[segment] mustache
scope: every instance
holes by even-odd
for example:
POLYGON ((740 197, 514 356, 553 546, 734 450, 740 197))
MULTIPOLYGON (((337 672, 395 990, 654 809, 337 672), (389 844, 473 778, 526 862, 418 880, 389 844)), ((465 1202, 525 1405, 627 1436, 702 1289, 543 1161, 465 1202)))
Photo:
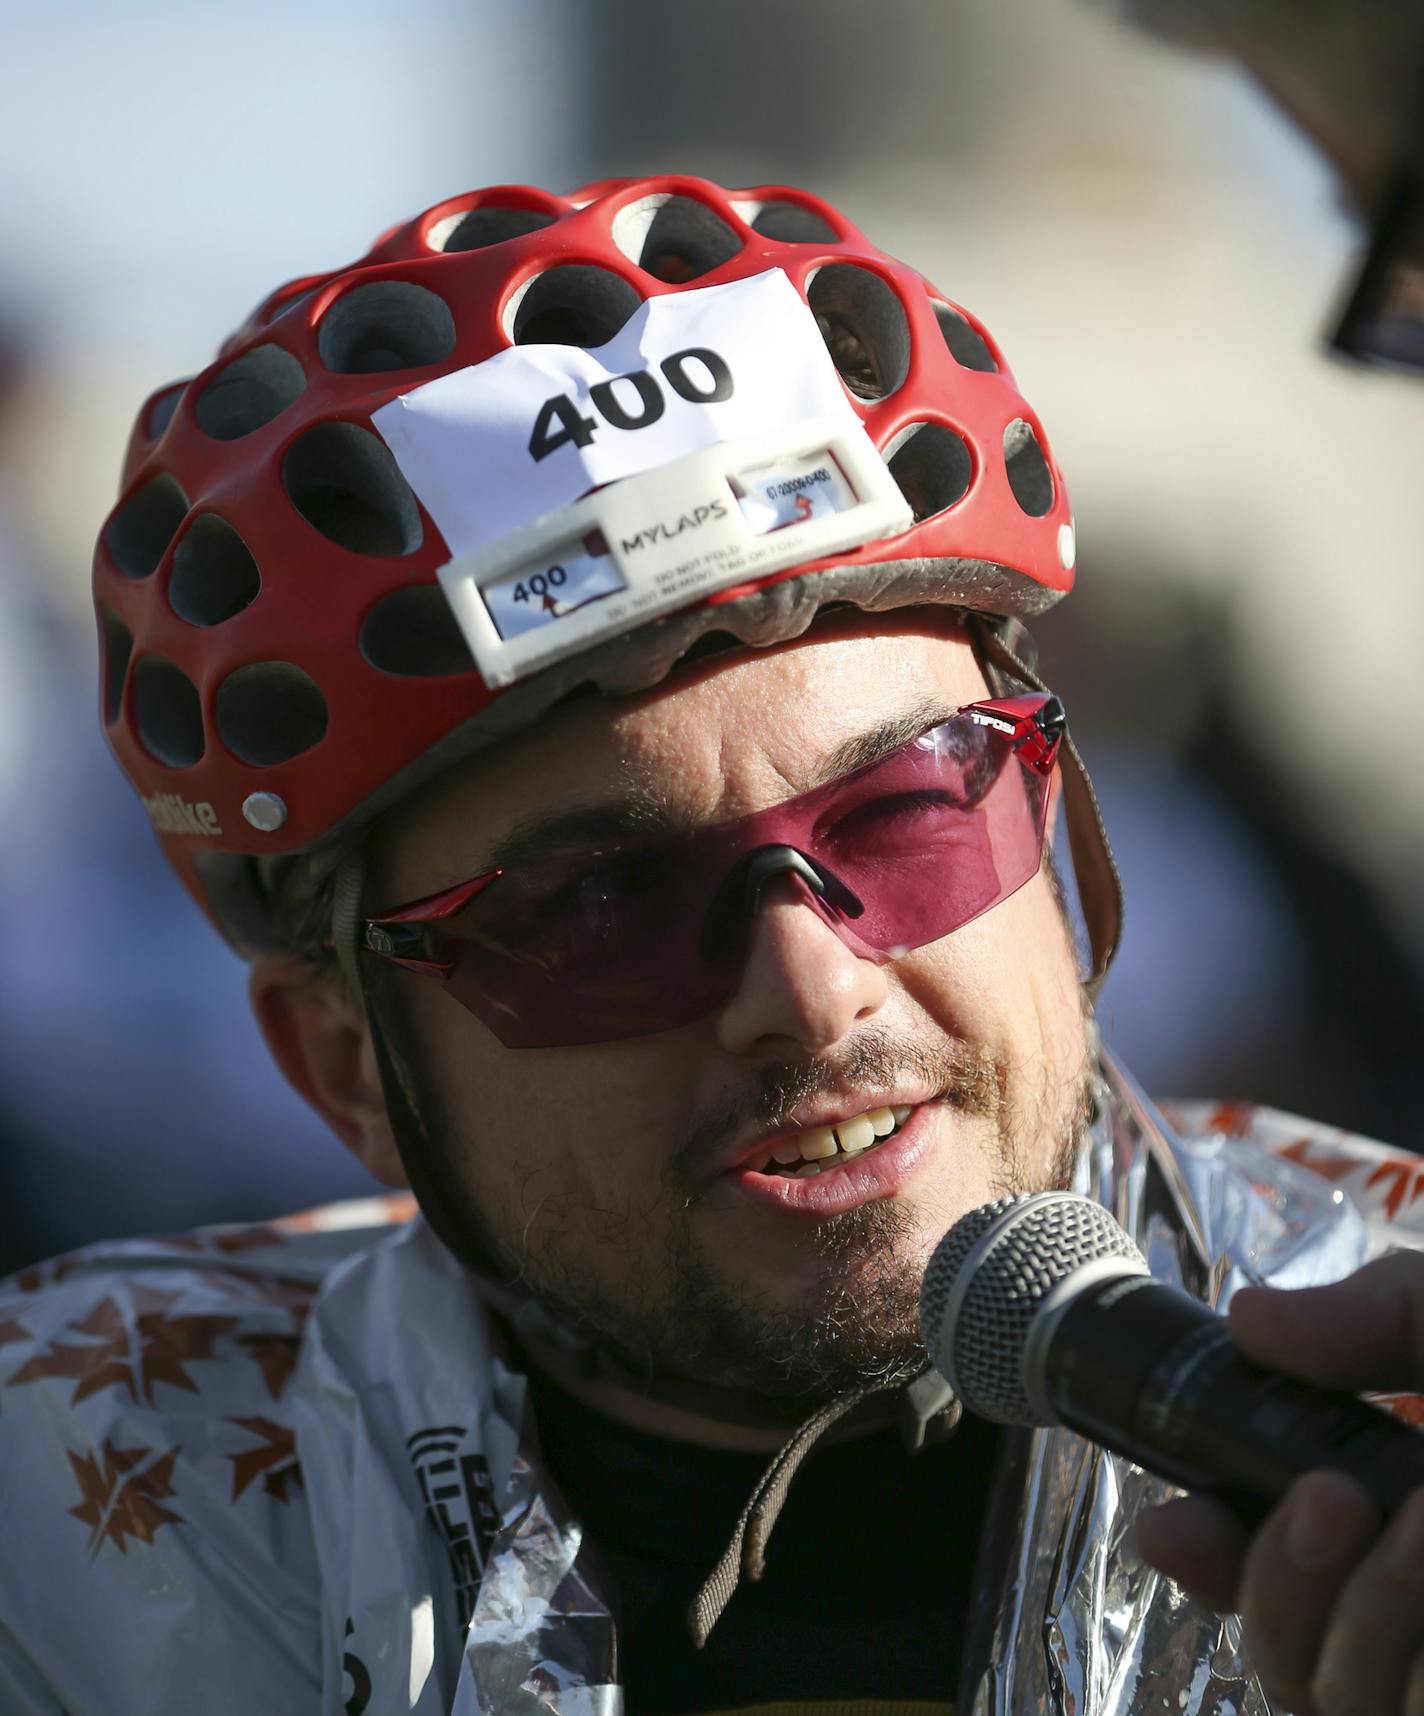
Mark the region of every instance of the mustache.
POLYGON ((952 1038, 933 1044, 898 1042, 886 1032, 868 1028, 833 1060, 764 1062, 753 1071, 747 1085, 716 1102, 694 1118, 666 1170, 675 1189, 688 1194, 705 1181, 708 1167, 730 1134, 787 1130, 794 1113, 806 1103, 860 1086, 880 1089, 910 1082, 966 1114, 993 1119, 998 1114, 1003 1100, 1002 1068, 987 1049, 952 1038))

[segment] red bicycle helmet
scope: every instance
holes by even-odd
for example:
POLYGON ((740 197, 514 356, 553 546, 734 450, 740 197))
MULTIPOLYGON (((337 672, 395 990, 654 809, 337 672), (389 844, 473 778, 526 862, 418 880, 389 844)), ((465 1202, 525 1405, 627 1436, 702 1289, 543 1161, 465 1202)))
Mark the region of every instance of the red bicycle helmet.
MULTIPOLYGON (((383 235, 358 264, 286 284, 264 302, 198 377, 160 390, 143 406, 126 455, 121 496, 96 546, 95 575, 107 734, 179 875, 234 942, 248 951, 271 940, 255 860, 338 852, 374 815, 454 759, 528 723, 578 684, 620 693, 651 685, 708 632, 755 645, 796 635, 832 600, 876 611, 926 601, 999 615, 1033 615, 1071 588, 1074 553, 1069 499, 1040 424, 983 326, 914 270, 877 250, 829 204, 781 186, 731 192, 700 178, 668 176, 594 183, 564 198, 526 187, 489 188, 441 203, 383 235), (478 668, 438 576, 463 550, 443 537, 429 497, 372 418, 440 378, 459 378, 516 347, 602 350, 651 300, 754 280, 780 270, 818 327, 850 408, 904 499, 895 531, 710 589, 501 684, 478 668)), ((705 403, 718 383, 693 350, 671 382, 705 403)), ((608 423, 653 410, 642 382, 603 398, 608 423)), ((560 408, 543 422, 544 444, 580 435, 560 408)), ((476 501, 504 479, 471 467, 467 493, 476 501)))

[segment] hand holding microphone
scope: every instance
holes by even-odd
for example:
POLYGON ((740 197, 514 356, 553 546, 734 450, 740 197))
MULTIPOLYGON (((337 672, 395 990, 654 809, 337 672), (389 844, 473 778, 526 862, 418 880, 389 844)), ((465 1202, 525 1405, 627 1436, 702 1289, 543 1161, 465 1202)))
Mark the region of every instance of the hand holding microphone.
POLYGON ((1105 1211, 1085 1199, 1051 1193, 998 1201, 966 1215, 941 1243, 926 1273, 920 1313, 927 1349, 971 1411, 1006 1422, 1067 1425, 1197 1494, 1146 1515, 1138 1538, 1144 1556, 1212 1607, 1242 1612, 1254 1661, 1268 1692, 1300 1716, 1424 1716, 1424 1436, 1343 1390, 1406 1388, 1424 1383, 1424 1258, 1385 1258, 1337 1286, 1298 1292, 1242 1291, 1228 1320, 1147 1276, 1141 1253, 1105 1211))
MULTIPOLYGON (((1263 1681, 1289 1709, 1321 1716, 1358 1709, 1385 1716, 1424 1716, 1424 1491, 1417 1490, 1381 1531, 1380 1511, 1353 1484, 1332 1473, 1318 1471, 1298 1481, 1250 1541, 1227 1512, 1205 1497, 1183 1497, 1143 1516, 1137 1538, 1143 1557, 1213 1607, 1242 1613, 1263 1681)), ((1383 1390, 1424 1389, 1424 1255, 1401 1252, 1375 1261, 1337 1285, 1297 1291, 1242 1290, 1228 1313, 1231 1333, 1247 1357, 1324 1387, 1383 1390)))

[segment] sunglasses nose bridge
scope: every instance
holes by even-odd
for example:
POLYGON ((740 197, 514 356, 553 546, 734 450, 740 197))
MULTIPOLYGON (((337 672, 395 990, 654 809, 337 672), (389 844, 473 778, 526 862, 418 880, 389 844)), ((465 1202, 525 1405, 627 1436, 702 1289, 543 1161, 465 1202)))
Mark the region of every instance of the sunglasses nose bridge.
POLYGON ((795 848, 786 846, 764 848, 750 855, 740 881, 741 915, 749 920, 759 912, 763 894, 769 884, 785 876, 796 876, 814 895, 825 897, 825 885, 820 874, 811 862, 795 848))
POLYGON ((772 845, 748 853, 730 870, 708 911, 701 936, 701 952, 705 959, 715 959, 725 952, 745 925, 755 918, 769 883, 792 876, 816 898, 845 917, 859 917, 865 908, 856 895, 831 872, 820 867, 802 852, 788 845, 772 845))

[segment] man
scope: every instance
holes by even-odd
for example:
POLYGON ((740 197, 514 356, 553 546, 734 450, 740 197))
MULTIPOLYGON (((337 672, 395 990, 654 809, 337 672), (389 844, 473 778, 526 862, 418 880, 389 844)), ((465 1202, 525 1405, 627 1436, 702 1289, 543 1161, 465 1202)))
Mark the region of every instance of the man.
POLYGON ((964 1419, 925 1366, 915 1311, 927 1256, 958 1215, 1005 1191, 1068 1185, 1113 1203, 1169 1280, 1224 1301, 1241 1281, 1326 1282, 1362 1261, 1393 1212, 1364 1183, 1393 1165, 1379 1148, 1247 1112, 1194 1115, 1184 1143, 1100 1049, 1086 1003, 1117 939, 1116 877, 1060 705, 1032 676, 1019 623, 1071 586, 1074 523, 1044 432, 980 324, 814 197, 671 177, 590 185, 564 199, 513 186, 455 199, 386 234, 362 264, 273 293, 206 372, 145 406, 96 563, 109 736, 186 885, 253 962, 252 1000, 284 1073, 369 1168, 420 1206, 345 1212, 99 1250, 34 1270, 1 1298, 7 1540, 36 1546, 6 1592, 0 1666, 9 1708, 32 1710, 646 1711, 951 1709, 1082 1711, 1269 1709, 1230 1629, 1137 1561, 1126 1530, 1164 1487, 1061 1431, 1008 1434, 964 1419), (1044 840, 1065 819, 1092 958, 1084 974, 1044 840), (1376 1224, 1317 1174, 1322 1152, 1376 1224))

